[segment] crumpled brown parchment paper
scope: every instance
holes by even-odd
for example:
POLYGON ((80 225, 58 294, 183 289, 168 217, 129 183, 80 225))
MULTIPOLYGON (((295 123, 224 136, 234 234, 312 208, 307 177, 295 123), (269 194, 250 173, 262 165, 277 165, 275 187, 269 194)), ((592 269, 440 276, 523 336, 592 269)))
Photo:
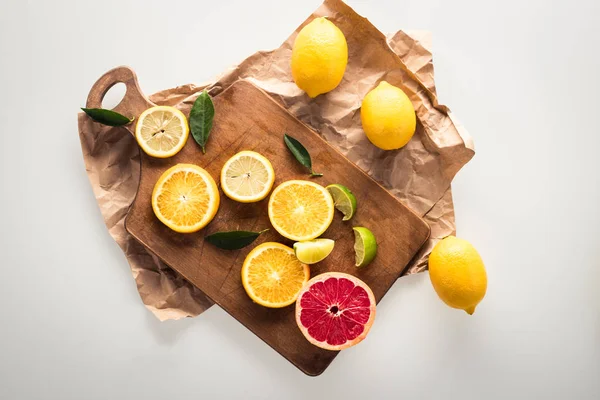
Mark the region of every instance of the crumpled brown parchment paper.
MULTIPOLYGON (((311 126, 333 145, 428 222, 432 230, 431 237, 406 270, 407 274, 420 272, 426 269, 428 255, 437 241, 455 232, 455 221, 450 184, 457 171, 473 157, 474 151, 472 140, 447 107, 439 104, 434 81, 430 36, 427 32, 398 32, 387 37, 340 0, 326 0, 277 50, 257 52, 226 72, 207 88, 212 96, 217 95, 238 79, 247 79, 264 90, 302 121, 311 126), (291 49, 298 31, 314 17, 326 16, 344 32, 349 46, 349 61, 342 83, 332 92, 311 99, 294 84, 290 70, 291 49), (361 99, 382 80, 403 88, 414 104, 419 122, 414 138, 402 149, 395 151, 383 151, 370 144, 362 130, 360 118, 361 99)), ((124 219, 136 193, 139 179, 139 150, 133 137, 121 128, 112 128, 93 123, 86 115, 79 113, 79 131, 87 173, 109 232, 125 253, 143 303, 161 320, 176 319, 198 315, 213 304, 205 295, 164 264, 131 237, 125 230, 124 219)), ((203 86, 185 85, 153 94, 150 98, 156 104, 176 106, 187 113, 203 86)))

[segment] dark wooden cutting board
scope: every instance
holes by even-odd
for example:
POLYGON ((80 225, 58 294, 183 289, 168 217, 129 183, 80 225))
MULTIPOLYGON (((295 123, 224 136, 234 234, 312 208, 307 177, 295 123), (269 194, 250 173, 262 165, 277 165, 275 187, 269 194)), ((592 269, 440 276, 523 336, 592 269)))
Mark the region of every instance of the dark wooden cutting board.
MULTIPOLYGON (((154 159, 141 151, 141 177, 137 195, 126 219, 126 229, 140 242, 207 295, 216 303, 305 373, 311 375, 321 374, 336 356, 338 352, 323 350, 312 345, 305 339, 296 325, 293 305, 282 309, 268 309, 253 303, 242 288, 240 273, 243 261, 251 249, 264 241, 276 241, 292 246, 292 242, 284 238, 272 229, 250 246, 238 251, 221 250, 204 241, 204 237, 213 232, 238 229, 259 231, 271 227, 267 213, 268 198, 258 203, 243 204, 230 200, 220 190, 221 204, 215 219, 204 229, 194 234, 179 234, 164 226, 154 215, 151 206, 151 194, 158 177, 167 169, 177 163, 194 163, 206 169, 219 184, 220 171, 226 160, 239 151, 254 150, 266 156, 272 162, 276 175, 275 186, 289 179, 309 179, 324 186, 333 183, 340 183, 350 188, 358 199, 358 212, 351 221, 342 222, 342 215, 337 211, 333 222, 323 236, 337 241, 332 254, 322 262, 311 266, 311 277, 327 271, 341 271, 357 276, 369 285, 379 302, 429 236, 429 227, 425 222, 319 136, 258 88, 246 81, 238 81, 214 98, 215 119, 205 155, 191 137, 181 152, 169 159, 154 159), (367 268, 357 269, 354 265, 354 241, 353 226, 365 226, 373 231, 379 243, 378 256, 367 268), (323 177, 311 179, 286 148, 283 139, 285 132, 303 143, 311 154, 315 171, 324 173, 323 177)), ((139 92, 134 72, 121 70, 119 78, 108 78, 88 100, 88 106, 98 103, 113 80, 126 81, 128 93, 116 109, 137 115, 152 104, 139 92)))

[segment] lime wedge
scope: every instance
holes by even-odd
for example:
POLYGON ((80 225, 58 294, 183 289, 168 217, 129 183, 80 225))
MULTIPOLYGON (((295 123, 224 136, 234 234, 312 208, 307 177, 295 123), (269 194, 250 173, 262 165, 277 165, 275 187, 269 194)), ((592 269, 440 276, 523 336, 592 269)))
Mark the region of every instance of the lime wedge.
POLYGON ((313 240, 300 242, 296 242, 293 246, 295 254, 299 261, 306 264, 313 264, 323 260, 332 252, 335 243, 334 240, 328 239, 315 239, 313 240))
POLYGON ((377 243, 374 234, 368 229, 364 227, 355 227, 353 228, 355 235, 355 241, 354 250, 355 248, 356 261, 355 265, 358 267, 365 267, 374 259, 377 253, 377 243))
POLYGON ((340 211, 344 214, 343 221, 347 221, 353 217, 356 211, 357 207, 357 202, 356 198, 350 190, 346 187, 340 184, 332 184, 326 187, 326 188, 330 193, 334 201, 335 208, 340 211))

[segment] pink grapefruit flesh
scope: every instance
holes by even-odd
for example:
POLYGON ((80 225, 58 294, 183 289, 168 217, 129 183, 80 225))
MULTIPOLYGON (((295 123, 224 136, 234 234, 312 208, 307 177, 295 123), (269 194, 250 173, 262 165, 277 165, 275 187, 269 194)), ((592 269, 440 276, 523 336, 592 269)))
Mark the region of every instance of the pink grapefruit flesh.
POLYGON ((361 280, 349 274, 333 272, 320 274, 308 281, 301 291, 296 302, 296 321, 301 331, 309 342, 319 347, 330 350, 342 350, 357 344, 367 336, 375 317, 376 311, 376 301, 371 289, 361 280))

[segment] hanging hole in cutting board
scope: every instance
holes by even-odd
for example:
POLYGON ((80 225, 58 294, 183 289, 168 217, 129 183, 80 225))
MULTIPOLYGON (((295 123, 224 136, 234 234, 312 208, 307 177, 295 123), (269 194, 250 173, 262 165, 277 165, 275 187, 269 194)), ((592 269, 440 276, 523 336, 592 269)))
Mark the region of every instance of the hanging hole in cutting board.
POLYGON ((107 92, 104 96, 102 100, 102 108, 107 109, 114 109, 123 99, 126 93, 127 88, 125 84, 121 82, 119 82, 109 88, 107 92))

